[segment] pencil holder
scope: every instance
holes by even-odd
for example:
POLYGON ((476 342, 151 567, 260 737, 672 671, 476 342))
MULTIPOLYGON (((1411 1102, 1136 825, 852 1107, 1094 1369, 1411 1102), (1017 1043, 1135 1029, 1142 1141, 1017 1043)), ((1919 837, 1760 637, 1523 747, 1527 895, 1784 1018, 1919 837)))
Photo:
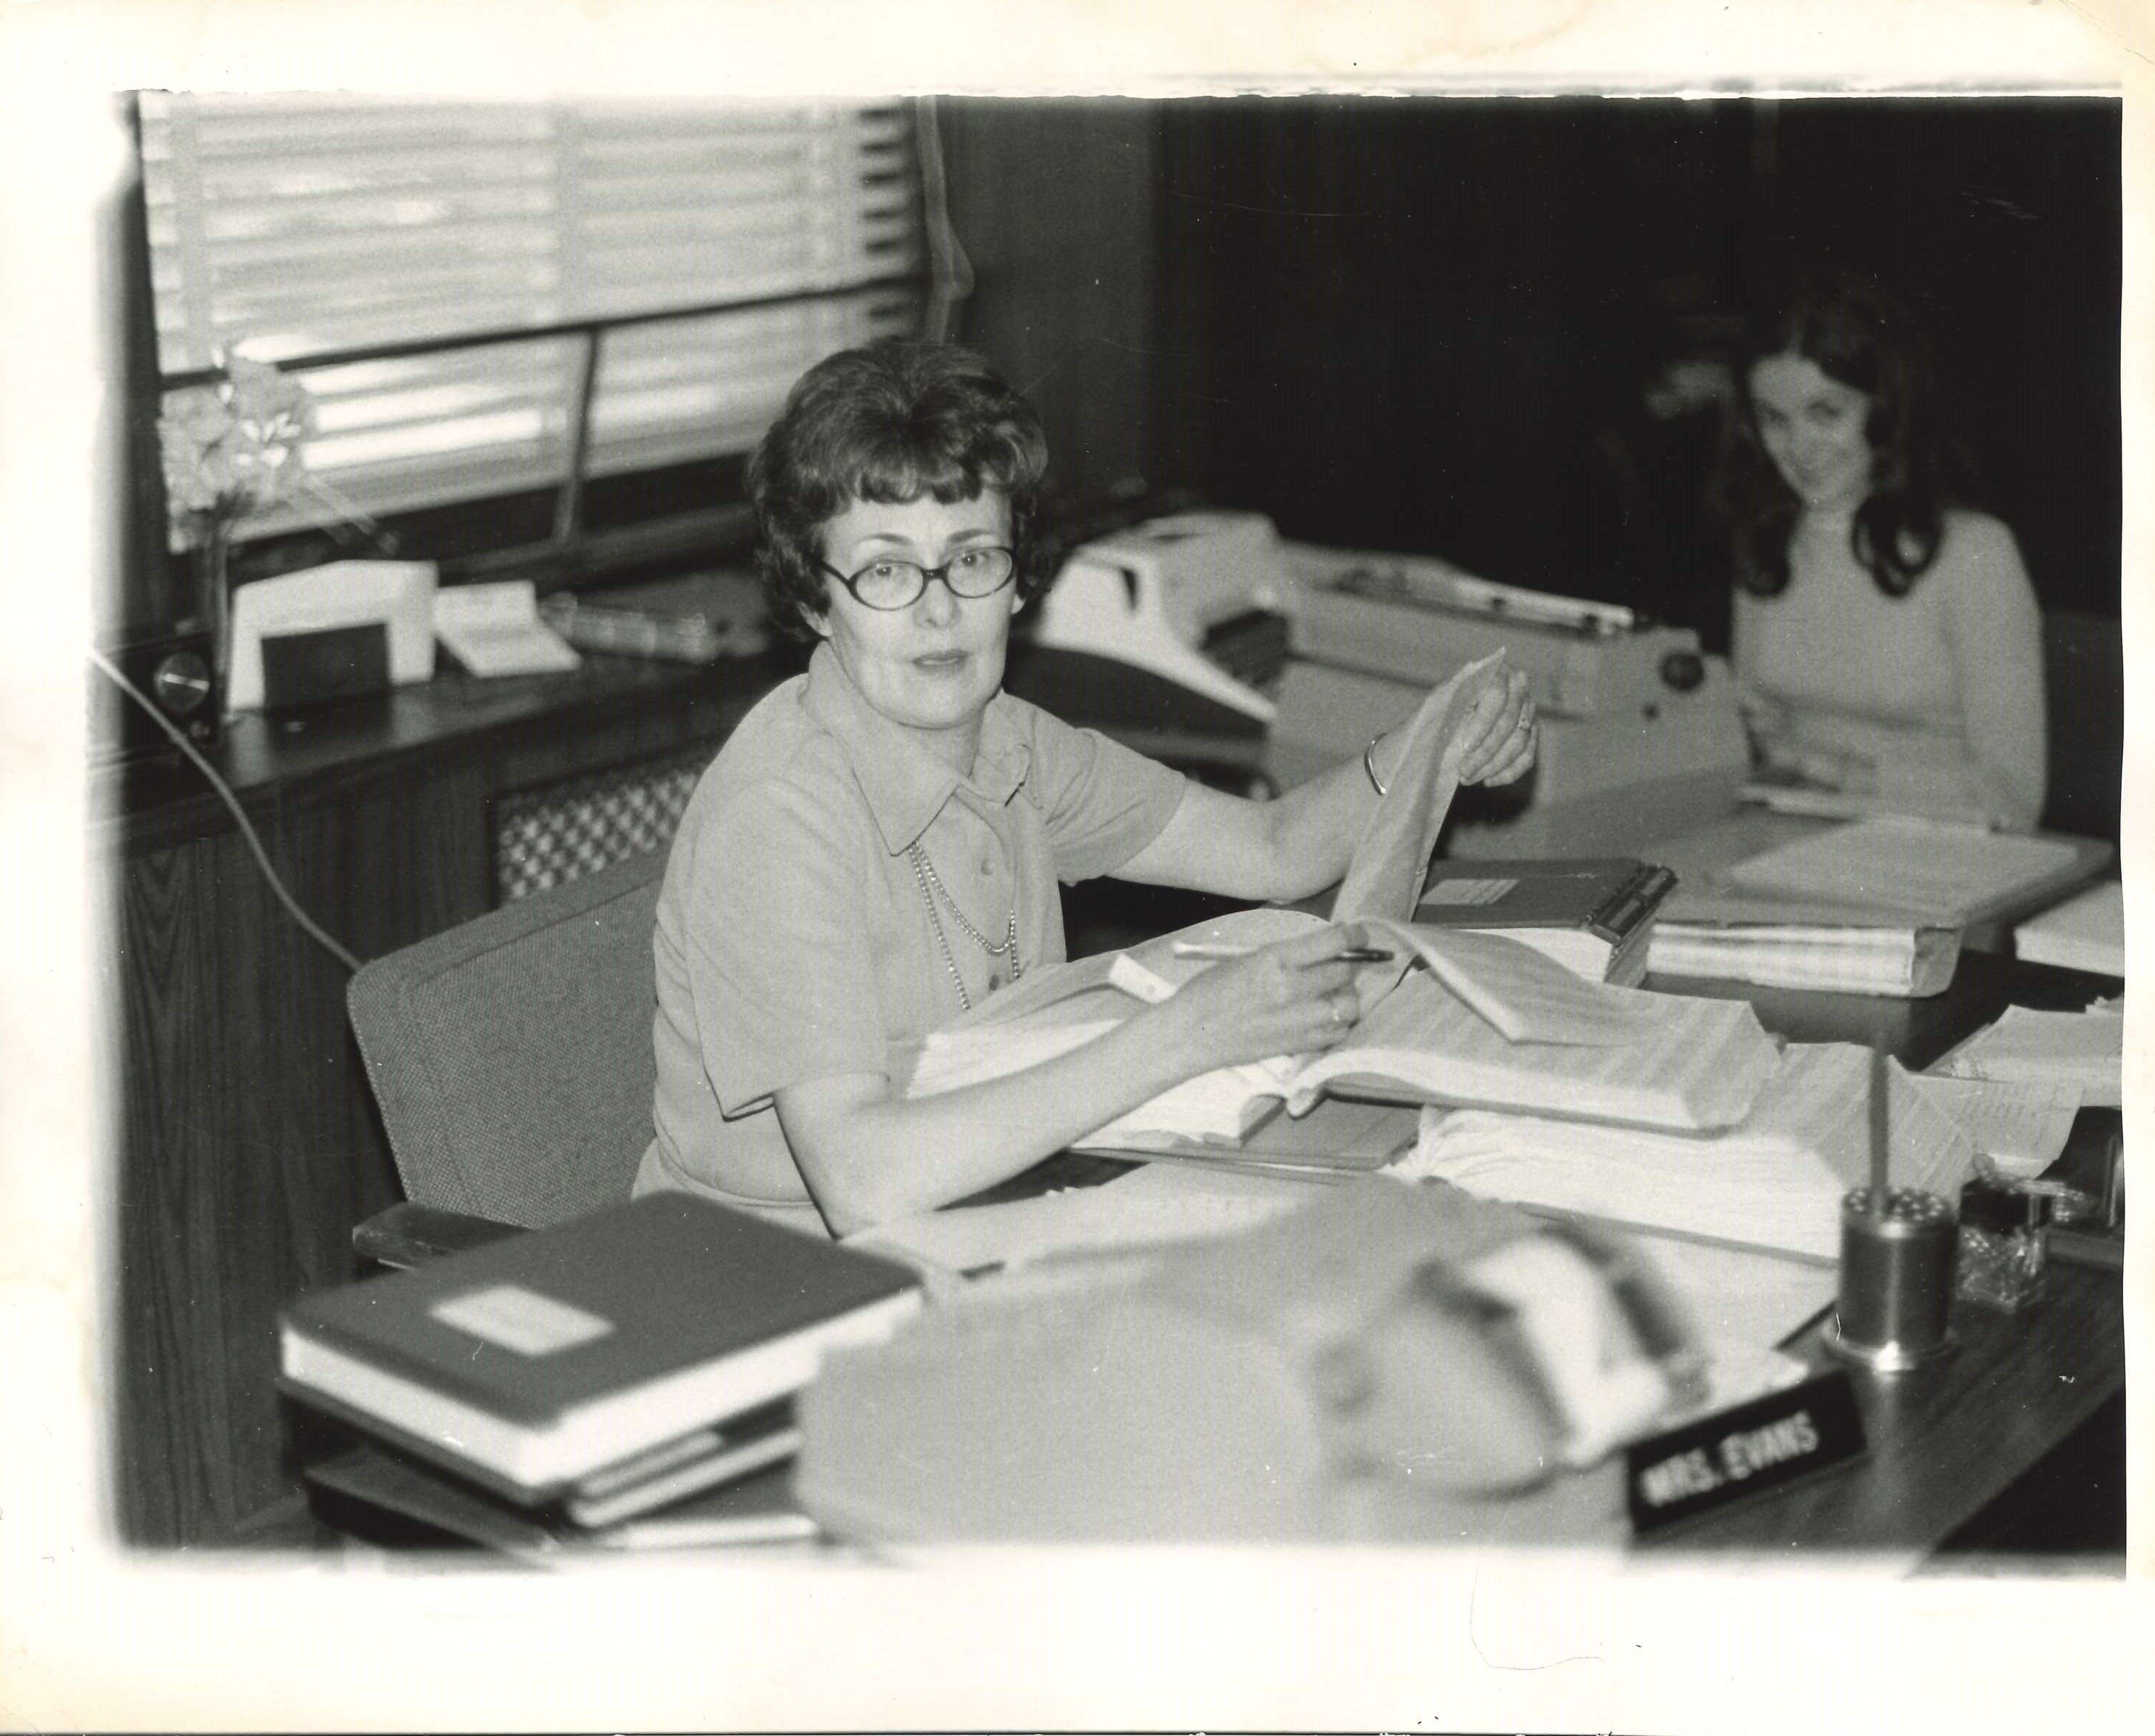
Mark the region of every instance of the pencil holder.
POLYGON ((1822 1335, 1826 1349, 1836 1356, 1879 1373, 1895 1373, 1927 1364, 1954 1347, 1948 1321, 1953 1295, 1958 1238, 1955 1215, 1946 1201, 1922 1189, 1888 1189, 1880 1210, 1874 1211, 1871 1189, 1849 1192, 1842 1201, 1840 1278, 1836 1312, 1822 1335))

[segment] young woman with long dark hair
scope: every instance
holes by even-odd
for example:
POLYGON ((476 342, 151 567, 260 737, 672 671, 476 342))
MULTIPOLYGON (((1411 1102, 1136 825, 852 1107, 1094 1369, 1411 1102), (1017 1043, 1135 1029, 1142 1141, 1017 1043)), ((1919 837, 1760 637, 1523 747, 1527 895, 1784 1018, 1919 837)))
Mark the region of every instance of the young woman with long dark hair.
POLYGON ((1937 415, 1927 338, 1902 305, 1870 280, 1842 271, 1815 273, 1752 329, 1736 375, 1738 409, 1715 493, 1733 532, 1736 578, 1731 645, 1757 752, 1768 774, 1875 799, 1886 806, 2032 828, 2045 802, 2045 743, 2040 610, 2010 530, 1969 504, 1937 415))

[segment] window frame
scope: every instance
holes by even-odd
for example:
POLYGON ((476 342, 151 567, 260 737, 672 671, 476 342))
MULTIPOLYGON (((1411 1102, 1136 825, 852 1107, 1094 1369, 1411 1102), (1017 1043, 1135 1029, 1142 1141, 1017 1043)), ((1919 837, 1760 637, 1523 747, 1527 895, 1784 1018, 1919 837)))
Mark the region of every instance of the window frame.
MULTIPOLYGON (((932 106, 913 99, 859 103, 860 110, 898 110, 910 120, 914 207, 919 243, 906 268, 829 286, 724 297, 689 304, 279 355, 275 365, 286 374, 561 340, 578 347, 566 408, 567 459, 560 482, 384 513, 378 520, 277 528, 233 542, 230 568, 234 585, 338 559, 386 556, 434 560, 443 585, 514 577, 529 579, 542 594, 573 585, 639 577, 655 570, 744 554, 753 528, 735 453, 658 466, 593 470, 593 421, 601 363, 610 334, 732 314, 854 300, 902 298, 903 310, 889 309, 906 330, 924 331, 950 284, 934 234, 932 106), (626 512, 592 512, 595 494, 631 501, 626 512)), ((120 607, 121 639, 192 625, 191 552, 171 547, 169 505, 158 451, 157 422, 168 392, 219 380, 218 369, 200 366, 166 373, 161 364, 152 278, 148 198, 143 176, 141 91, 121 94, 133 164, 121 200, 118 258, 130 405, 129 572, 120 607)))

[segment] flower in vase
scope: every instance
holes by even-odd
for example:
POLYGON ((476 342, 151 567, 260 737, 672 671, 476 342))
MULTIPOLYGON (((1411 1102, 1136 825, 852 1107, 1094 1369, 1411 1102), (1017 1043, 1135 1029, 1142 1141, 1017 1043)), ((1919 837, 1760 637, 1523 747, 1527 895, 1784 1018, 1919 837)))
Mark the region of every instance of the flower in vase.
POLYGON ((304 474, 303 442, 314 428, 314 404, 305 387, 274 366, 228 352, 220 362, 222 378, 212 383, 183 388, 169 395, 159 422, 161 452, 170 509, 177 522, 195 531, 197 539, 216 534, 233 520, 287 497, 298 488, 304 474))

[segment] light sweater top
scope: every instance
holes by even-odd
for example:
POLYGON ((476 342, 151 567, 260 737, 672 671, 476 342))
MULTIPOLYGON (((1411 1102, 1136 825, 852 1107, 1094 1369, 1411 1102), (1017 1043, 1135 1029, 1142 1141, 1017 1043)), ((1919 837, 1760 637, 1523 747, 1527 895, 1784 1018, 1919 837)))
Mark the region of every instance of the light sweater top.
POLYGON ((1972 810, 2016 829, 2034 826, 2044 804, 2046 747, 2040 614, 2012 534, 2001 522, 1978 513, 1949 512, 1937 557, 1903 598, 1888 597, 1842 543, 1825 557, 1792 549, 1790 583, 1779 596, 1763 599, 1739 588, 1734 596, 1733 643, 1737 672, 1765 712, 1761 733, 1781 748, 1858 757, 1876 769, 1876 793, 1888 804, 1918 811, 1972 810))

